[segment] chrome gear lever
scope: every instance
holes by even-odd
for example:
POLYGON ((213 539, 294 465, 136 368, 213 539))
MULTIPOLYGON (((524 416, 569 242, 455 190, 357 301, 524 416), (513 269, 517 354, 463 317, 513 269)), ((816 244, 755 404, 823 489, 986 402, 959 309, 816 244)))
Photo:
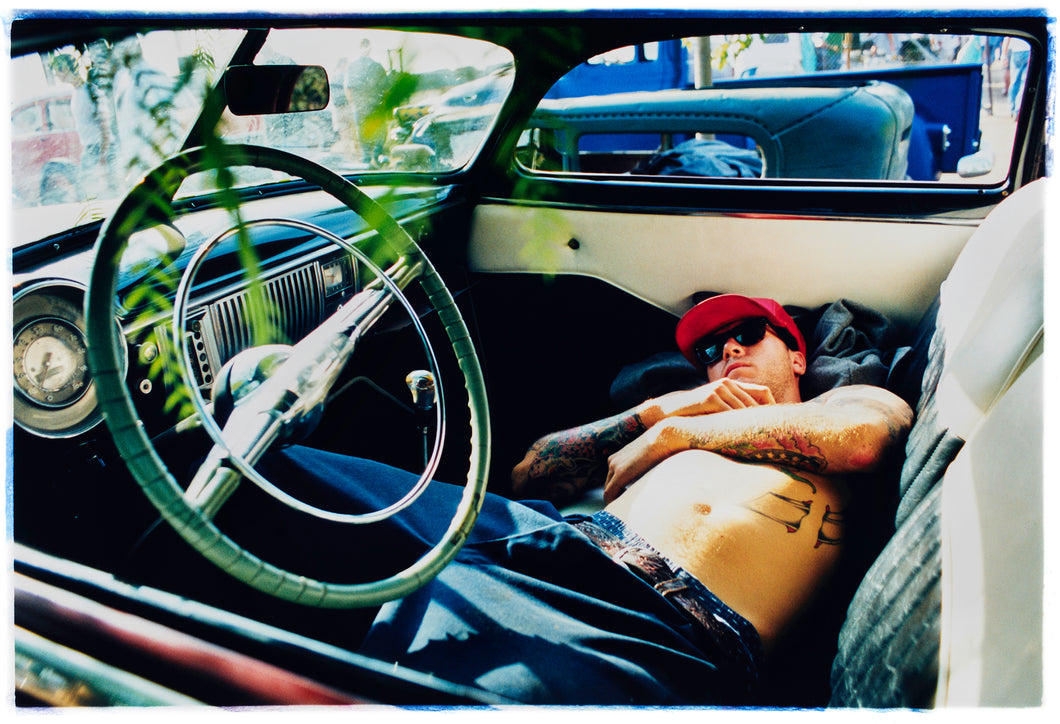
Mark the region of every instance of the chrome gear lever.
POLYGON ((411 394, 417 422, 423 441, 423 459, 425 469, 430 459, 431 449, 429 435, 430 421, 436 402, 436 388, 434 376, 431 372, 424 370, 414 370, 407 375, 406 382, 411 394))

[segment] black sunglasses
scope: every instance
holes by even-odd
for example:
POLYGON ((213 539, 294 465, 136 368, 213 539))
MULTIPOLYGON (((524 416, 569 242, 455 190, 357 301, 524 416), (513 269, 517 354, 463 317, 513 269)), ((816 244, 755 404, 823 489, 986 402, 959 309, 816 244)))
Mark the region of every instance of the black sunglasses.
POLYGON ((745 347, 757 344, 764 338, 767 329, 772 331, 779 338, 791 349, 797 349, 797 344, 790 334, 785 330, 779 330, 773 327, 762 317, 748 319, 725 331, 706 335, 697 341, 693 347, 693 351, 697 360, 704 366, 710 366, 716 363, 723 357, 725 345, 728 340, 732 339, 738 344, 745 347))

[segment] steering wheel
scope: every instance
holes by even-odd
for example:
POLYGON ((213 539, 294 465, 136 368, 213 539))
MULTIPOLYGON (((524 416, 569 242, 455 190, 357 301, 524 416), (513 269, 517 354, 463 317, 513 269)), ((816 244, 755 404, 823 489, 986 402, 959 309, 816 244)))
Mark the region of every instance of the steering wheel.
MULTIPOLYGON (((346 179, 315 163, 286 152, 249 145, 219 145, 188 150, 165 161, 151 172, 128 194, 100 231, 86 301, 88 357, 103 416, 119 451, 140 487, 165 519, 185 541, 226 572, 258 590, 289 601, 325 608, 371 607, 406 595, 428 582, 452 560, 468 536, 484 500, 489 459, 489 425, 485 387, 474 346, 457 306, 439 275, 407 232, 376 202, 346 179), (357 584, 327 583, 289 572, 257 557, 220 531, 211 519, 226 495, 207 496, 206 504, 184 491, 156 451, 139 420, 124 377, 121 352, 127 344, 113 318, 119 262, 131 234, 152 220, 160 207, 170 215, 169 201, 183 180, 196 173, 233 166, 249 166, 276 171, 304 179, 336 198, 366 221, 397 256, 412 259, 421 269, 419 281, 442 323, 464 379, 470 406, 471 449, 467 482, 453 518, 441 540, 412 565, 387 579, 357 584)), ((242 470, 244 463, 220 444, 210 455, 242 470)), ((191 397, 202 420, 209 415, 197 395, 191 397)), ((227 468, 230 488, 241 477, 227 468)), ((401 294, 390 283, 389 294, 401 294)), ((372 320, 359 319, 358 324, 370 324, 372 320)))

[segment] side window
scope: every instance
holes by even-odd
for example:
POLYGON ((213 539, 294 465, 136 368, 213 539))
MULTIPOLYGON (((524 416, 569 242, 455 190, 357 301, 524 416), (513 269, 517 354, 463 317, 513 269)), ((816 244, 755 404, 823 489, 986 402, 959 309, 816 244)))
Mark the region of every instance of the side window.
POLYGON ((623 47, 586 61, 558 81, 535 111, 518 150, 518 162, 530 171, 556 173, 630 174, 642 176, 910 181, 980 184, 998 183, 1006 179, 1030 51, 1025 41, 997 36, 817 32, 732 35, 665 40, 654 44, 650 59, 643 46, 623 47))

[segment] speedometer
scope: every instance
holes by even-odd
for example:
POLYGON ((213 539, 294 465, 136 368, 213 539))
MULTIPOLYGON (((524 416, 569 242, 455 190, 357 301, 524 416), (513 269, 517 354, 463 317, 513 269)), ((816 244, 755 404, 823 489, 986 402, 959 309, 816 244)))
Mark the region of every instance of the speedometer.
POLYGON ((62 280, 49 280, 37 283, 16 293, 12 309, 14 394, 12 400, 14 422, 22 429, 38 436, 49 438, 72 437, 91 429, 102 419, 88 362, 83 309, 84 289, 77 284, 62 280))
POLYGON ((79 399, 87 390, 89 379, 86 344, 80 330, 64 320, 56 318, 43 318, 29 323, 16 333, 13 348, 14 376, 15 388, 35 403, 48 407, 65 406, 79 399))

